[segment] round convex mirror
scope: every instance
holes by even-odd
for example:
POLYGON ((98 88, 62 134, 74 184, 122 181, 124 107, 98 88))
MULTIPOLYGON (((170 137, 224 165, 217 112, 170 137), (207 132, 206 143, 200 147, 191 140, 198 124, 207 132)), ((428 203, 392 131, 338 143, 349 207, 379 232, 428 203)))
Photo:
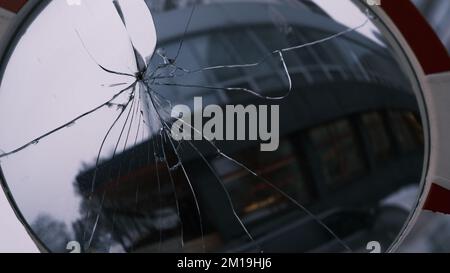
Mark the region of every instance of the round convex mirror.
POLYGON ((427 136, 424 132, 421 101, 414 73, 395 41, 363 1, 263 0, 254 1, 90 0, 58 0, 54 1, 30 1, 1 61, 0 110, 0 164, 3 183, 17 212, 42 250, 54 252, 197 252, 352 252, 389 251, 398 240, 416 207, 423 174, 427 136))

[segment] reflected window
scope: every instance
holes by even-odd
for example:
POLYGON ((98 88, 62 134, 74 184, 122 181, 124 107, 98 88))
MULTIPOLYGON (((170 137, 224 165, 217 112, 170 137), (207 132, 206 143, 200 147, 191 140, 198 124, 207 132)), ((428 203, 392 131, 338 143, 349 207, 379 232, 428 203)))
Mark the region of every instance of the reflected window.
MULTIPOLYGON (((239 60, 236 55, 232 53, 232 49, 226 40, 221 32, 220 32, 209 35, 209 37, 198 37, 196 44, 205 44, 206 50, 202 52, 201 46, 197 49, 200 55, 204 55, 204 52, 208 52, 208 59, 203 63, 207 64, 218 65, 239 63, 239 60)), ((237 78, 243 75, 241 69, 222 69, 215 72, 214 74, 219 81, 224 81, 237 78)))
POLYGON ((376 161, 381 161, 388 158, 392 151, 392 144, 388 134, 387 129, 380 114, 376 112, 373 112, 362 115, 361 119, 363 125, 363 129, 366 134, 367 135, 370 147, 374 155, 376 161))
MULTIPOLYGON (((228 160, 222 159, 216 159, 213 163, 224 182, 225 186, 230 193, 235 203, 237 213, 242 217, 243 221, 255 223, 260 221, 287 211, 292 205, 280 194, 269 185, 259 178, 240 168, 228 160)), ((303 204, 308 203, 312 200, 313 196, 302 167, 302 162, 292 143, 287 140, 280 142, 280 147, 276 152, 270 153, 259 153, 258 156, 254 156, 258 148, 253 148, 244 150, 234 156, 239 162, 243 162, 260 176, 267 180, 296 200, 303 204)))
POLYGON ((402 152, 410 152, 419 149, 419 145, 422 141, 423 144, 423 133, 418 131, 421 126, 416 117, 412 113, 408 112, 394 111, 390 111, 388 114, 395 137, 402 152))
MULTIPOLYGON (((331 50, 330 52, 330 47, 327 43, 327 45, 323 44, 319 44, 315 46, 311 48, 311 49, 318 58, 323 65, 337 64, 339 63, 335 60, 333 55, 335 55, 331 50)), ((330 33, 326 33, 316 30, 312 29, 307 31, 302 31, 304 37, 305 37, 306 41, 313 41, 321 39, 330 35, 330 33)), ((327 42, 332 44, 335 42, 333 41, 332 41, 327 42)))
POLYGON ((326 184, 334 186, 344 183, 363 174, 366 168, 362 154, 362 150, 356 133, 350 122, 347 120, 342 120, 310 130, 309 135, 314 147, 317 151, 321 165, 326 184))

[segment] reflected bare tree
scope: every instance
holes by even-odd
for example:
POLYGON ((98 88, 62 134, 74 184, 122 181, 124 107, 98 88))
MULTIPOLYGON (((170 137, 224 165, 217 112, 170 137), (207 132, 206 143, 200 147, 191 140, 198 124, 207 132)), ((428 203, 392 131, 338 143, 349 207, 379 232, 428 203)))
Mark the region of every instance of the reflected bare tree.
POLYGON ((67 243, 71 240, 66 224, 63 223, 54 219, 49 215, 45 214, 41 214, 34 221, 31 226, 33 230, 38 237, 47 247, 53 251, 60 252, 65 252, 67 243))

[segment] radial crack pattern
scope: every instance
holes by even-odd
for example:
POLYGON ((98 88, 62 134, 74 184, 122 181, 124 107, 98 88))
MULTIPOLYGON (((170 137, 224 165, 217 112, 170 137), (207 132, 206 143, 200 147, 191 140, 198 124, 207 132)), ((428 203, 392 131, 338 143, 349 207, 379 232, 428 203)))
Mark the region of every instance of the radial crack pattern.
MULTIPOLYGON (((88 212, 85 219, 93 219, 89 233, 85 230, 85 247, 88 251, 94 242, 104 206, 104 202, 114 202, 105 197, 112 191, 105 186, 97 184, 102 163, 101 157, 105 146, 113 130, 119 125, 120 132, 113 151, 112 158, 116 156, 120 149, 124 153, 130 145, 135 147, 139 141, 151 143, 147 150, 153 154, 147 156, 147 163, 153 161, 156 174, 159 212, 163 209, 161 175, 166 172, 175 203, 181 248, 185 247, 185 238, 180 199, 174 177, 177 173, 181 172, 193 198, 198 216, 198 225, 201 235, 203 251, 207 251, 204 235, 204 223, 202 214, 201 201, 198 196, 198 190, 190 177, 182 155, 183 147, 191 148, 208 168, 224 193, 234 216, 246 237, 257 245, 257 240, 243 221, 235 208, 233 197, 224 184, 223 180, 194 141, 175 141, 171 134, 171 128, 177 120, 201 136, 215 152, 217 157, 223 158, 266 184, 308 216, 340 243, 345 251, 351 251, 350 247, 330 228, 317 216, 298 201, 273 183, 234 158, 226 154, 215 144, 214 140, 206 138, 199 130, 186 123, 180 118, 170 118, 172 102, 157 90, 162 86, 197 89, 203 89, 211 91, 242 92, 261 99, 276 101, 285 100, 294 92, 293 82, 285 57, 286 53, 322 44, 362 28, 370 22, 370 15, 361 25, 306 43, 278 49, 263 56, 253 63, 216 65, 190 70, 177 65, 177 60, 182 56, 186 37, 191 23, 195 18, 195 6, 193 6, 186 23, 184 33, 174 57, 170 59, 162 49, 158 49, 152 58, 160 59, 156 68, 152 68, 150 62, 146 63, 130 38, 129 42, 133 52, 136 67, 132 74, 110 69, 100 64, 90 52, 79 31, 75 32, 90 59, 103 71, 110 74, 129 77, 134 80, 131 84, 122 82, 103 85, 112 88, 127 85, 107 101, 55 128, 8 152, 1 152, 0 158, 6 158, 22 151, 53 135, 104 108, 116 108, 119 112, 102 139, 95 161, 95 166, 90 187, 89 202, 94 202, 96 208, 96 216, 88 212), (216 86, 200 83, 195 84, 178 82, 173 81, 183 79, 191 75, 217 70, 228 70, 258 67, 274 59, 279 63, 286 81, 285 93, 278 96, 268 96, 259 90, 236 86, 216 86), (168 158, 168 154, 175 157, 176 162, 171 165, 168 158), (100 191, 102 196, 98 202, 92 197, 100 191), (128 95, 126 103, 120 103, 117 99, 128 95)), ((142 190, 148 188, 145 184, 153 181, 144 181, 135 187, 135 205, 137 211, 141 198, 149 198, 142 190)), ((125 28, 127 28, 126 19, 117 0, 114 5, 125 28)), ((113 237, 119 209, 117 206, 110 221, 113 237)), ((107 180, 120 180, 122 166, 121 162, 118 173, 109 172, 107 180)), ((158 227, 159 251, 162 251, 163 231, 162 227, 158 227)), ((135 162, 138 155, 133 151, 128 159, 128 169, 135 162)), ((156 222, 161 222, 160 216, 156 216, 156 222)), ((120 182, 116 182, 116 191, 120 182)))

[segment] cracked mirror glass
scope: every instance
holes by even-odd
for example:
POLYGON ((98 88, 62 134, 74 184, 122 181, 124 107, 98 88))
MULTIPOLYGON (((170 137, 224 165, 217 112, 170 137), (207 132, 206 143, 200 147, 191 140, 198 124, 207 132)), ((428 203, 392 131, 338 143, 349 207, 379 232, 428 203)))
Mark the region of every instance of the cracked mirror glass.
POLYGON ((11 40, 7 58, 3 58, 0 91, 0 159, 2 181, 16 210, 39 245, 52 252, 374 252, 388 251, 397 240, 417 204, 424 162, 425 136, 411 69, 387 32, 377 27, 379 19, 370 12, 364 1, 262 0, 121 0, 57 0, 40 2, 11 40))

